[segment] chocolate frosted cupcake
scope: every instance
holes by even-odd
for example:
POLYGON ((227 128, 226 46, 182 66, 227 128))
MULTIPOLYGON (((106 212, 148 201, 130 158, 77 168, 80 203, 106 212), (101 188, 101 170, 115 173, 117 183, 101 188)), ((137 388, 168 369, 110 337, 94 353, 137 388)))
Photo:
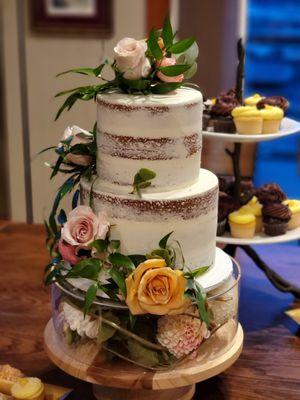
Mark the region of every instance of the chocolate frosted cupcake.
POLYGON ((234 183, 234 176, 230 175, 221 175, 223 176, 218 176, 219 186, 220 193, 221 192, 223 192, 231 195, 233 187, 234 183))
POLYGON ((265 105, 275 106, 280 108, 285 112, 289 106, 289 103, 287 99, 282 96, 269 96, 271 97, 266 97, 259 101, 256 105, 258 109, 262 109, 266 106, 265 105))
POLYGON ((216 132, 235 133, 236 131, 232 116, 231 115, 232 110, 239 105, 238 101, 235 94, 235 90, 231 89, 231 90, 225 93, 221 93, 216 99, 215 103, 211 109, 212 121, 215 133, 216 132))
POLYGON ((269 204, 264 205, 262 209, 264 231, 267 235, 272 236, 276 236, 281 235, 286 233, 288 228, 288 224, 291 218, 292 214, 289 208, 283 204, 279 203, 269 204))
POLYGON ((240 197, 240 204, 243 205, 247 204, 253 197, 255 193, 255 191, 253 183, 251 179, 250 178, 248 179, 243 179, 241 182, 240 188, 241 192, 240 197))
POLYGON ((207 130, 209 126, 212 126, 211 119, 211 110, 214 103, 214 101, 210 99, 208 99, 203 102, 203 109, 202 126, 202 130, 207 130))
POLYGON ((227 219, 228 215, 233 211, 234 211, 234 202, 233 198, 225 193, 220 191, 219 193, 218 214, 218 215, 217 235, 221 237, 224 233, 226 229, 227 219))
POLYGON ((285 200, 287 199, 287 197, 278 184, 273 183, 269 183, 262 186, 256 190, 256 196, 261 204, 266 205, 264 204, 275 203, 280 203, 285 200))

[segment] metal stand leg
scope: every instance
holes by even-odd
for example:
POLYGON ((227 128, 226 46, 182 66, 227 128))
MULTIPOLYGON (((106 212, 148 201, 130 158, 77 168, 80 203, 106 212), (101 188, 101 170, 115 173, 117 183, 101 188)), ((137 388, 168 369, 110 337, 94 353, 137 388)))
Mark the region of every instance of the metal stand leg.
POLYGON ((251 246, 247 245, 240 245, 239 247, 251 258, 261 271, 263 271, 266 276, 269 280, 279 291, 293 294, 296 298, 300 299, 300 288, 295 286, 283 278, 277 273, 269 267, 267 265, 260 257, 257 253, 251 246))

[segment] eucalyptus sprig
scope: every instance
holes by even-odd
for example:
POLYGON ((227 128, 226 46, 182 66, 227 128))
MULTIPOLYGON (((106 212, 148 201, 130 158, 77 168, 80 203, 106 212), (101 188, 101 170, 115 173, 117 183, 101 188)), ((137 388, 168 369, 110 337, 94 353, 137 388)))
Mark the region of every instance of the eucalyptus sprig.
POLYGON ((142 168, 135 174, 134 179, 132 186, 133 186, 133 192, 131 193, 136 193, 140 198, 141 196, 141 189, 144 189, 150 186, 152 182, 151 181, 156 177, 156 173, 154 171, 144 168, 142 168))

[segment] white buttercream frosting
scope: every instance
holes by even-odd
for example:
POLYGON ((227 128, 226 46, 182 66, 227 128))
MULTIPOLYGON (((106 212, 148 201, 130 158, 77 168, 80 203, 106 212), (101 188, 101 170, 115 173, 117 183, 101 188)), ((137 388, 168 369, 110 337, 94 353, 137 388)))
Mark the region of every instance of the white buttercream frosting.
POLYGON ((157 176, 153 181, 153 187, 159 187, 167 190, 188 185, 196 181, 201 162, 202 122, 202 96, 199 91, 189 88, 180 88, 174 92, 164 95, 132 95, 116 93, 102 94, 97 96, 98 108, 98 157, 97 168, 99 177, 110 182, 116 182, 127 186, 131 183, 136 172, 141 168, 148 168, 154 171, 157 176))

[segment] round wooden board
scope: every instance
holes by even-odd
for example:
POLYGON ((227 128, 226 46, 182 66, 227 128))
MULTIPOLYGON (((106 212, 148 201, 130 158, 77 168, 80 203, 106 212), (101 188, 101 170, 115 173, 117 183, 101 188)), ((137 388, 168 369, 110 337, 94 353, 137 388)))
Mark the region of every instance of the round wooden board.
POLYGON ((97 346, 90 341, 76 348, 71 348, 64 344, 54 329, 52 320, 50 320, 45 329, 44 335, 46 352, 50 358, 56 365, 67 373, 78 378, 100 386, 95 389, 95 395, 102 394, 98 399, 109 400, 119 399, 122 392, 122 399, 157 400, 171 399, 188 400, 192 398, 194 391, 194 384, 207 379, 222 372, 231 366, 237 359, 242 351, 243 341, 243 331, 240 323, 233 341, 224 347, 229 330, 234 328, 233 322, 229 321, 230 325, 222 327, 211 339, 202 345, 203 350, 201 356, 171 370, 165 371, 152 371, 141 368, 122 360, 109 361, 104 359, 97 346))

